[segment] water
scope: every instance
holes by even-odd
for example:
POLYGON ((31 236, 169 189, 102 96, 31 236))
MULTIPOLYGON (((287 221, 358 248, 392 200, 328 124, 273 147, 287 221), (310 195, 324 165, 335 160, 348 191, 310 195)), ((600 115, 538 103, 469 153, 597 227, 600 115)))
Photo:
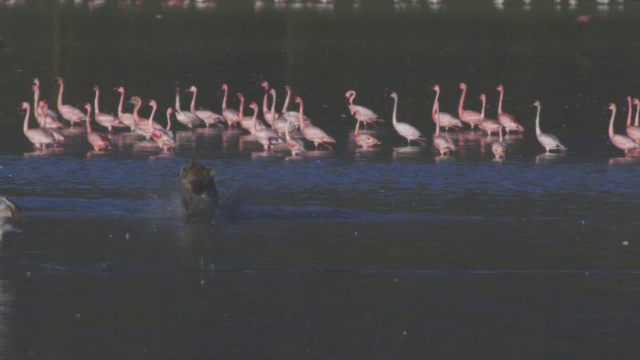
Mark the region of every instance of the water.
MULTIPOLYGON (((585 1, 574 7, 540 1, 528 6, 507 0, 501 10, 490 1, 469 2, 446 0, 443 7, 432 7, 426 2, 338 2, 333 7, 293 6, 285 9, 267 1, 217 2, 215 8, 173 7, 161 1, 86 3, 33 1, 0 8, 4 46, 0 60, 0 193, 16 201, 23 211, 22 234, 10 234, 2 244, 0 272, 0 352, 3 358, 63 359, 330 358, 627 358, 637 353, 638 312, 635 300, 640 292, 637 202, 638 161, 611 146, 607 134, 610 101, 619 105, 617 132, 623 134, 627 95, 639 96, 634 67, 638 60, 636 40, 640 4, 629 1, 604 7, 585 1), (21 132, 20 102, 33 100, 29 88, 33 76, 42 80, 42 97, 56 103, 58 75, 66 79, 65 101, 74 105, 93 101, 91 84, 101 85, 101 108, 115 112, 118 98, 112 88, 125 85, 127 94, 156 99, 162 111, 173 104, 174 83, 199 86, 198 105, 220 111, 222 82, 251 101, 263 102, 260 82, 267 79, 278 92, 278 107, 282 106, 285 84, 305 100, 305 113, 337 139, 334 151, 311 151, 300 159, 286 160, 286 150, 265 154, 252 138, 239 131, 177 127, 178 151, 163 155, 158 148, 120 131, 111 137, 117 148, 103 155, 91 152, 82 129, 66 130, 68 141, 60 150, 35 152, 21 132), (441 109, 455 114, 462 80, 470 86, 465 107, 480 110, 479 93, 488 94, 488 114, 495 116, 498 83, 506 85, 505 108, 529 129, 524 135, 507 135, 510 151, 505 162, 493 161, 488 138, 476 130, 450 133, 461 149, 451 157, 438 157, 430 145, 410 148, 389 124, 393 103, 388 92, 399 93, 399 118, 418 127, 427 137, 435 130, 430 117, 434 82, 442 86, 441 109), (214 168, 225 214, 212 224, 185 223, 180 201, 178 169, 192 157, 214 168), (369 106, 388 122, 375 133, 384 143, 375 151, 356 150, 344 92, 357 89, 356 103, 369 106), (542 130, 556 134, 570 151, 547 156, 534 137, 535 100, 542 101, 542 130)), ((183 108, 191 98, 183 94, 183 108)))

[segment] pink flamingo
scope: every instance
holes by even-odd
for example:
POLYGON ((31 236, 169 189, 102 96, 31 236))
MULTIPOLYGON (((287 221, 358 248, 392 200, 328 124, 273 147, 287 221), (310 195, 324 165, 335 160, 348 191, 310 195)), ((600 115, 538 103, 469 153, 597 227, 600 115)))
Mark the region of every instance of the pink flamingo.
MULTIPOLYGON (((326 146, 331 150, 334 149, 326 143, 335 143, 335 139, 327 134, 320 128, 304 121, 300 121, 300 129, 304 137, 308 140, 314 143, 317 152, 318 149, 318 145, 322 144, 326 146)), ((301 118, 304 118, 303 107, 303 100, 299 97, 294 98, 294 102, 298 103, 300 107, 299 112, 301 118)), ((293 119, 290 120, 293 122, 293 119)))
POLYGON ((253 133, 259 143, 263 145, 265 151, 270 150, 273 143, 281 142, 282 140, 278 134, 272 129, 264 127, 258 127, 258 122, 257 117, 259 109, 258 105, 253 101, 249 106, 253 111, 252 122, 253 120, 253 133))
POLYGON ((300 127, 301 120, 311 124, 311 120, 305 115, 295 111, 288 111, 288 106, 291 95, 291 89, 289 86, 285 86, 285 90, 287 93, 283 107, 281 118, 282 116, 285 120, 289 117, 291 117, 291 122, 296 126, 300 127))
POLYGON ((190 112, 194 114, 198 117, 203 120, 207 129, 210 125, 214 125, 218 123, 224 122, 224 118, 220 114, 207 110, 195 110, 195 104, 198 90, 195 86, 191 86, 186 92, 193 92, 192 100, 190 106, 190 112))
POLYGON ((394 105, 392 117, 393 125, 397 132, 408 140, 408 146, 410 146, 410 141, 413 140, 417 141, 425 146, 425 140, 420 131, 414 127, 406 123, 400 122, 397 121, 397 117, 398 97, 397 93, 393 92, 389 96, 394 99, 394 105))
POLYGON ((511 115, 507 113, 502 112, 502 103, 504 95, 504 88, 502 84, 499 84, 496 88, 500 93, 498 108, 498 120, 508 134, 511 131, 520 132, 524 132, 525 128, 511 115))
POLYGON ((439 111, 439 102, 440 88, 437 84, 432 86, 432 90, 436 91, 436 95, 432 109, 432 118, 434 123, 438 123, 448 131, 451 128, 458 129, 462 128, 462 122, 449 113, 439 111))
POLYGON ((123 110, 124 99, 125 95, 125 88, 121 86, 113 90, 120 93, 120 98, 118 108, 118 118, 133 131, 135 127, 135 118, 132 113, 124 113, 123 110))
POLYGON ((540 125, 539 126, 540 120, 541 103, 537 99, 533 105, 537 107, 537 113, 535 122, 536 124, 536 135, 539 142, 545 149, 548 154, 552 150, 566 150, 567 148, 560 143, 559 139, 555 136, 551 134, 541 132, 540 125))
POLYGON ((241 105, 239 109, 240 111, 235 110, 227 107, 228 87, 227 83, 222 85, 222 90, 224 93, 222 104, 222 115, 223 117, 230 127, 234 126, 239 123, 243 117, 243 105, 244 97, 239 92, 238 96, 241 100, 241 105))
MULTIPOLYGON (((38 91, 36 95, 34 90, 34 106, 39 103, 40 89, 40 81, 38 78, 34 78, 32 84, 36 86, 38 91)), ((60 122, 60 116, 53 110, 49 108, 47 112, 48 117, 52 118, 59 122, 60 122)))
POLYGON ((502 125, 497 121, 492 119, 484 118, 485 114, 486 98, 485 94, 480 94, 480 98, 482 102, 482 108, 481 112, 482 120, 478 125, 481 129, 485 131, 490 137, 494 131, 497 133, 502 131, 502 125))
MULTIPOLYGON (((52 133, 55 139, 55 141, 54 145, 56 146, 61 143, 65 143, 65 138, 60 129, 61 128, 50 127, 46 127, 46 129, 52 133)), ((49 110, 48 106, 48 102, 44 100, 41 100, 39 105, 41 114, 48 114, 49 110)))
POLYGON ((38 148, 45 149, 47 145, 51 144, 55 144, 56 140, 52 132, 45 128, 36 128, 30 129, 28 124, 30 115, 30 105, 26 102, 22 102, 22 109, 27 111, 26 113, 23 125, 23 133, 27 138, 34 146, 38 148))
POLYGON ((167 128, 153 128, 153 120, 157 107, 157 103, 153 100, 149 100, 148 103, 152 108, 152 112, 149 118, 149 123, 148 128, 151 129, 151 137, 155 140, 159 147, 165 151, 171 151, 175 150, 176 143, 174 135, 171 131, 170 126, 171 128, 171 115, 174 111, 174 109, 170 107, 168 108, 166 113, 167 119, 167 128))
POLYGON ((153 129, 163 129, 162 125, 152 120, 151 123, 147 119, 139 117, 139 111, 142 105, 142 101, 140 97, 136 96, 131 96, 130 101, 134 103, 134 109, 133 114, 135 121, 134 131, 139 134, 143 136, 148 140, 150 137, 153 129))
POLYGON ((614 103, 610 103, 608 108, 612 111, 609 127, 609 132, 608 130, 610 140, 613 145, 622 150, 626 153, 637 150, 640 146, 639 144, 634 141, 628 136, 614 133, 614 129, 613 125, 616 112, 616 106, 614 103))
POLYGON ((188 111, 182 111, 180 105, 180 86, 179 82, 176 82, 175 112, 176 118, 179 122, 190 128, 197 126, 203 123, 204 121, 192 112, 188 111))
MULTIPOLYGON (((434 146, 437 148, 441 155, 449 155, 453 151, 457 151, 456 147, 452 140, 448 137, 440 134, 440 127, 442 126, 440 122, 441 117, 439 113, 439 107, 437 101, 438 94, 436 96, 436 100, 434 110, 435 110, 436 128, 433 138, 434 146)), ((436 91, 439 95, 439 86, 436 91)))
POLYGON ((59 121, 59 117, 55 112, 47 107, 47 109, 43 111, 42 103, 46 103, 46 100, 39 101, 40 94, 39 81, 36 77, 32 86, 32 90, 34 93, 34 114, 38 123, 40 127, 51 128, 59 129, 65 126, 59 121))
POLYGON ((282 116, 278 113, 276 113, 275 109, 275 105, 276 93, 275 89, 271 88, 268 92, 273 96, 273 100, 270 113, 271 113, 270 117, 274 119, 272 124, 272 128, 282 136, 282 135, 291 131, 292 129, 290 121, 290 117, 286 117, 282 116))
POLYGON ((385 122, 377 114, 370 109, 366 107, 358 105, 352 104, 356 96, 356 90, 350 90, 345 93, 345 97, 349 102, 349 110, 351 115, 355 117, 358 121, 357 123, 361 122, 365 125, 365 129, 367 128, 367 124, 371 124, 377 127, 376 122, 385 122))
POLYGON ((70 121, 72 126, 76 123, 81 123, 88 120, 86 115, 80 110, 70 105, 64 104, 63 103, 64 82, 62 78, 58 76, 57 81, 60 87, 59 90, 57 102, 57 107, 58 111, 64 119, 70 121))
MULTIPOLYGON (((638 125, 638 112, 636 112, 635 125, 631 123, 633 109, 632 104, 631 98, 629 95, 627 98, 629 111, 628 112, 626 130, 627 135, 636 142, 640 142, 640 128, 638 125)), ((634 99, 633 101, 635 105, 640 105, 639 99, 634 99)))
POLYGON ((264 81, 260 84, 265 90, 263 101, 263 113, 265 120, 269 125, 273 127, 273 123, 276 119, 280 117, 280 114, 275 112, 276 97, 276 93, 275 89, 270 88, 268 81, 264 81), (271 94, 273 98, 271 106, 271 110, 269 110, 268 103, 268 95, 271 94))
POLYGON ((95 93, 94 104, 94 116, 97 123, 107 128, 111 134, 113 131, 113 127, 123 128, 128 126, 121 122, 115 115, 100 112, 99 107, 99 97, 100 91, 98 85, 93 85, 93 89, 95 93))
POLYGON ((91 104, 87 103, 83 105, 87 112, 87 119, 86 123, 87 131, 87 137, 88 141, 95 151, 102 151, 113 148, 112 147, 110 140, 106 135, 99 133, 93 132, 90 125, 91 119, 91 113, 92 109, 91 104))
POLYGON ((472 129, 476 126, 483 120, 483 116, 479 113, 471 110, 465 110, 463 107, 467 89, 467 85, 465 83, 461 82, 458 87, 462 90, 461 97, 459 103, 458 111, 459 119, 464 122, 470 125, 472 129))

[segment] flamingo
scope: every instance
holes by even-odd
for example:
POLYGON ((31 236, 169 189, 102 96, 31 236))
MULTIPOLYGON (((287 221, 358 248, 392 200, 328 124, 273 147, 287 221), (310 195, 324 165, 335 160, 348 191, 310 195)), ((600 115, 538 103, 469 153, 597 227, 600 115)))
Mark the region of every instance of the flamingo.
POLYGON ((436 91, 436 95, 432 109, 432 116, 434 123, 438 123, 448 131, 450 127, 456 129, 462 128, 462 122, 449 113, 439 111, 439 102, 440 88, 437 84, 432 86, 432 90, 436 91))
POLYGON ((296 126, 300 127, 301 120, 307 123, 311 123, 311 120, 303 114, 302 115, 298 112, 292 111, 288 111, 288 106, 291 95, 291 89, 289 86, 285 86, 285 90, 287 93, 283 107, 282 113, 281 118, 282 116, 285 120, 289 117, 291 117, 291 122, 296 126))
MULTIPOLYGON (((65 138, 64 136, 60 130, 60 128, 52 127, 46 127, 46 129, 50 132, 51 132, 55 139, 54 147, 61 143, 65 142, 65 138)), ((40 100, 40 113, 43 114, 47 114, 49 113, 48 102, 44 100, 40 100)))
POLYGON ((561 144, 558 138, 554 135, 541 132, 539 123, 540 121, 540 114, 541 106, 540 101, 536 100, 533 105, 537 107, 536 126, 536 135, 539 142, 545 149, 548 154, 552 150, 566 150, 567 148, 561 144))
POLYGON ((179 82, 176 82, 175 112, 176 119, 181 123, 190 128, 192 128, 203 123, 202 119, 192 112, 186 111, 182 111, 180 107, 180 86, 179 82))
POLYGON ((59 117, 57 113, 50 109, 43 110, 41 103, 46 102, 45 100, 39 101, 40 93, 39 83, 39 79, 34 78, 32 88, 33 93, 34 91, 34 114, 38 123, 40 127, 51 128, 55 128, 57 129, 65 126, 59 121, 59 117))
POLYGON ((149 100, 148 103, 152 108, 152 112, 149 118, 148 127, 151 131, 151 137, 155 140, 159 147, 165 151, 172 151, 175 149, 176 143, 174 135, 171 131, 170 126, 171 126, 171 122, 170 118, 172 113, 174 112, 173 108, 169 107, 166 112, 167 120, 167 128, 153 128, 153 120, 157 107, 157 103, 153 100, 149 100))
POLYGON ((287 121, 287 127, 284 131, 286 139, 287 146, 291 152, 293 157, 298 156, 305 152, 305 146, 303 141, 299 139, 290 137, 290 133, 291 119, 289 118, 285 121, 287 121))
POLYGON ((123 106, 125 94, 125 89, 121 86, 113 90, 120 93, 120 98, 118 108, 118 118, 133 131, 136 125, 135 122, 135 118, 132 113, 123 113, 123 106))
POLYGON ((639 144, 634 141, 628 136, 614 133, 613 125, 616 112, 616 106, 614 103, 610 103, 608 107, 612 112, 610 120, 608 133, 611 143, 618 148, 628 153, 633 150, 637 150, 640 146, 639 144))
POLYGON ((222 85, 222 90, 224 93, 222 104, 222 115, 223 117, 230 127, 234 126, 239 123, 242 118, 241 110, 242 112, 242 105, 240 108, 240 112, 230 108, 227 108, 228 87, 227 83, 222 85))
POLYGON ((194 86, 191 86, 186 92, 193 92, 193 95, 190 107, 190 112, 194 114, 198 117, 203 120, 207 129, 210 125, 214 125, 221 122, 224 122, 224 118, 220 114, 207 110, 196 110, 195 105, 197 93, 198 89, 194 86))
POLYGON ((134 126, 134 131, 139 134, 144 136, 148 141, 151 136, 152 129, 163 129, 162 125, 152 120, 151 124, 147 119, 139 117, 139 111, 142 105, 142 101, 140 97, 136 96, 132 96, 129 101, 134 103, 134 108, 133 115, 135 119, 134 126))
POLYGON ((30 105, 26 102, 22 102, 22 109, 26 111, 26 113, 23 125, 23 132, 26 137, 35 147, 40 148, 44 150, 48 144, 55 144, 56 140, 52 132, 45 128, 34 128, 30 129, 28 125, 30 114, 30 105))
MULTIPOLYGON (((628 112, 626 130, 627 135, 635 141, 635 142, 640 143, 640 128, 638 125, 638 112, 636 112, 635 123, 633 126, 631 122, 632 114, 632 109, 633 111, 631 98, 629 95, 627 98, 629 111, 628 112)), ((634 104, 639 105, 638 99, 634 99, 634 104)))
POLYGON ((465 83, 461 82, 458 87, 462 90, 461 97, 459 103, 458 111, 459 119, 464 122, 470 125, 472 129, 476 126, 478 126, 480 122, 483 118, 480 113, 470 110, 465 110, 463 107, 467 89, 467 85, 465 83))
POLYGON ((249 106, 254 112, 252 117, 253 125, 253 133, 256 137, 257 141, 263 145, 265 151, 270 150, 272 144, 277 142, 281 142, 281 139, 277 132, 272 129, 264 127, 258 127, 258 123, 257 116, 259 109, 258 105, 253 101, 249 106))
POLYGON ((507 113, 502 112, 502 103, 504 95, 504 88, 502 84, 499 84, 496 88, 500 93, 498 108, 498 120, 508 134, 511 131, 520 132, 524 132, 525 128, 517 121, 515 117, 507 113))
POLYGON ((90 103, 85 103, 84 107, 87 111, 87 119, 86 123, 87 131, 87 137, 88 141, 95 151, 102 151, 107 150, 112 148, 110 140, 106 135, 99 133, 93 132, 90 125, 91 119, 91 114, 92 108, 90 103))
MULTIPOLYGON (((256 129, 264 129, 265 127, 264 123, 260 120, 257 119, 257 112, 254 112, 253 116, 246 116, 242 117, 240 123, 241 127, 253 135, 255 135, 256 129)), ((242 94, 238 94, 239 97, 242 96, 241 100, 241 104, 245 103, 244 102, 244 98, 242 94)))
MULTIPOLYGON (((382 143, 376 138, 368 134, 359 133, 359 127, 361 120, 358 119, 356 123, 355 132, 354 131, 355 140, 356 144, 360 146, 364 149, 369 149, 376 145, 377 145, 382 143)), ((359 110, 355 110, 353 116, 359 116, 359 110)))
POLYGON ((351 115, 355 117, 358 121, 357 123, 361 122, 365 125, 365 129, 367 128, 367 124, 371 124, 377 127, 376 122, 385 122, 377 114, 370 109, 366 107, 358 105, 353 104, 353 101, 356 96, 356 90, 350 90, 345 93, 346 98, 349 102, 349 110, 351 115))
MULTIPOLYGON (((318 145, 322 144, 326 146, 331 150, 334 149, 326 143, 335 143, 335 139, 327 134, 320 128, 310 123, 306 123, 305 121, 300 121, 300 129, 304 137, 308 140, 314 143, 317 152, 318 149, 318 145)), ((300 119, 304 119, 303 106, 304 108, 303 101, 300 97, 295 97, 294 102, 298 103, 300 107, 299 112, 300 119)), ((289 120, 293 123, 293 118, 289 120)))
MULTIPOLYGON (((40 81, 38 78, 34 78, 32 84, 36 86, 38 91, 36 95, 35 90, 34 92, 34 106, 36 106, 35 104, 39 103, 40 89, 40 81)), ((60 116, 54 110, 50 109, 48 109, 47 113, 49 117, 53 118, 59 122, 60 120, 60 116)))
POLYGON ((276 93, 275 89, 269 87, 268 81, 264 81, 260 84, 265 90, 265 94, 263 100, 263 112, 265 120, 270 126, 274 127, 273 122, 280 117, 280 114, 275 112, 276 97, 276 93), (269 110, 268 103, 268 97, 269 93, 273 97, 271 106, 271 110, 269 110))
POLYGON ((506 155, 508 149, 507 144, 503 142, 503 136, 502 131, 499 131, 499 141, 497 142, 492 143, 492 151, 494 155, 497 160, 503 159, 507 156, 506 155))
POLYGON ((397 93, 393 92, 389 96, 394 99, 394 105, 392 117, 393 125, 396 130, 400 135, 408 140, 408 146, 410 146, 411 140, 415 140, 424 145, 425 145, 425 140, 420 131, 414 127, 406 123, 400 122, 397 121, 397 117, 398 97, 397 93))
POLYGON ((62 78, 58 76, 57 81, 60 87, 59 90, 57 102, 57 109, 63 118, 71 122, 71 125, 84 122, 88 120, 87 116, 80 110, 70 105, 64 104, 63 103, 64 82, 62 78))
POLYGON ((117 127, 122 128, 127 126, 114 115, 100 112, 99 107, 99 95, 100 91, 98 85, 93 85, 93 89, 95 93, 94 104, 94 116, 97 123, 105 127, 107 127, 110 133, 113 133, 113 127, 117 127))
MULTIPOLYGON (((440 120, 439 106, 437 104, 437 99, 438 95, 436 95, 435 107, 434 107, 436 122, 436 129, 433 138, 434 146, 437 148, 441 155, 449 155, 453 151, 458 150, 452 140, 448 137, 440 134, 440 129, 441 125, 440 120)), ((437 88, 437 94, 439 94, 439 88, 437 88)))
POLYGON ((482 108, 481 113, 482 119, 478 125, 481 129, 488 133, 489 136, 491 136, 493 132, 502 132, 502 125, 498 121, 491 119, 485 118, 486 97, 485 94, 480 94, 480 99, 482 102, 482 108))

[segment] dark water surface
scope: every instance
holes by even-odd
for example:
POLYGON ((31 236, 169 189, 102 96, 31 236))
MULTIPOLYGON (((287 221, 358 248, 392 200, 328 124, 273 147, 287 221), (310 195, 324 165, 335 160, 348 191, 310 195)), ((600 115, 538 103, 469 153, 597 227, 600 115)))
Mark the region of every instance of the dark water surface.
MULTIPOLYGON (((612 146, 607 135, 607 103, 616 102, 620 112, 616 132, 623 133, 627 96, 638 97, 640 2, 597 6, 595 1, 582 1, 575 7, 534 0, 531 6, 509 0, 500 9, 491 1, 445 0, 440 8, 425 1, 337 1, 331 6, 316 3, 281 5, 268 1, 223 1, 172 6, 168 2, 98 1, 13 1, 0 6, 0 27, 4 47, 0 53, 0 193, 17 201, 23 212, 22 234, 8 234, 0 258, 0 357, 22 359, 365 359, 436 358, 471 359, 632 358, 638 354, 640 277, 639 161, 612 146), (222 83, 261 105, 263 92, 258 83, 266 79, 278 92, 278 109, 282 107, 285 84, 305 100, 305 113, 337 139, 334 151, 310 151, 299 159, 287 160, 287 151, 263 152, 256 140, 243 132, 218 128, 190 130, 176 123, 178 149, 170 155, 122 130, 110 136, 117 148, 101 155, 91 152, 82 128, 64 130, 68 142, 55 151, 35 151, 22 134, 21 101, 32 102, 31 79, 40 77, 43 97, 55 104, 58 75, 66 79, 65 103, 93 102, 92 84, 100 84, 102 111, 115 113, 118 97, 111 89, 123 85, 129 94, 158 101, 162 121, 165 108, 173 105, 174 83, 199 86, 198 105, 220 112, 222 83), (437 157, 431 145, 433 84, 441 84, 441 110, 456 114, 460 81, 470 85, 465 107, 480 110, 479 93, 488 94, 488 113, 495 118, 498 83, 506 86, 505 108, 528 128, 523 135, 508 134, 509 154, 505 162, 492 161, 491 144, 495 139, 473 130, 450 133, 461 150, 450 157, 437 157), (192 157, 215 169, 225 215, 210 224, 185 223, 179 196, 178 169, 192 157), (384 144, 374 151, 357 150, 344 94, 349 88, 359 91, 355 102, 370 107, 387 121, 375 134, 384 144), (399 118, 418 127, 428 138, 427 146, 409 148, 391 125, 392 90, 400 94, 399 118), (542 129, 558 136, 570 151, 547 156, 534 136, 534 99, 542 102, 542 129)), ((182 93, 182 106, 186 108, 191 95, 182 93)))

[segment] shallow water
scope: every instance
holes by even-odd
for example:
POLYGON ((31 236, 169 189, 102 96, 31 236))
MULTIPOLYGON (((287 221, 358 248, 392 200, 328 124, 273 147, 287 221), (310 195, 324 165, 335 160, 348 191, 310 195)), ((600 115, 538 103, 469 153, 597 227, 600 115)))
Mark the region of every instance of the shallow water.
POLYGON ((528 8, 507 0, 502 10, 487 2, 446 1, 442 8, 431 8, 427 2, 339 2, 333 8, 293 7, 283 10, 268 2, 219 2, 213 8, 172 8, 164 1, 126 2, 106 1, 106 5, 39 2, 0 8, 4 45, 0 59, 0 192, 18 203, 23 212, 22 234, 9 234, 2 244, 0 271, 0 353, 7 358, 63 359, 166 358, 523 358, 629 357, 637 353, 638 312, 635 300, 640 293, 637 200, 638 159, 624 156, 607 138, 608 102, 619 104, 617 131, 622 134, 627 95, 638 96, 632 65, 639 60, 632 34, 637 32, 640 3, 597 7, 593 1, 557 8, 550 2, 536 2, 528 8), (102 86, 101 106, 115 112, 118 98, 110 89, 124 84, 127 94, 156 99, 163 111, 173 103, 175 81, 200 86, 198 105, 220 111, 222 82, 252 101, 262 102, 261 80, 267 80, 278 90, 280 108, 285 84, 305 100, 305 113, 337 139, 334 151, 310 151, 296 160, 280 149, 266 154, 253 138, 240 131, 177 127, 178 149, 168 154, 122 130, 111 136, 116 148, 106 153, 91 152, 82 128, 66 130, 67 143, 56 151, 34 151, 21 132, 20 102, 33 100, 28 86, 35 75, 41 78, 44 99, 56 100, 55 76, 65 77, 68 103, 92 102, 92 83, 102 86), (470 85, 465 107, 479 109, 479 92, 488 93, 488 112, 495 115, 498 83, 506 84, 505 110, 514 114, 529 130, 523 135, 508 134, 509 153, 505 161, 492 160, 491 138, 475 130, 449 133, 461 150, 449 157, 436 156, 431 145, 409 147, 391 126, 392 90, 400 94, 399 117, 429 135, 435 129, 430 117, 434 82, 443 87, 441 109, 455 114, 461 80, 470 85), (186 223, 180 201, 178 174, 181 166, 192 157, 215 168, 223 215, 210 223, 186 223), (377 150, 356 150, 351 119, 343 95, 351 87, 359 91, 355 102, 371 107, 387 121, 374 134, 384 142, 377 150), (542 130, 556 134, 570 150, 560 154, 545 155, 534 134, 535 99, 542 101, 542 130))

